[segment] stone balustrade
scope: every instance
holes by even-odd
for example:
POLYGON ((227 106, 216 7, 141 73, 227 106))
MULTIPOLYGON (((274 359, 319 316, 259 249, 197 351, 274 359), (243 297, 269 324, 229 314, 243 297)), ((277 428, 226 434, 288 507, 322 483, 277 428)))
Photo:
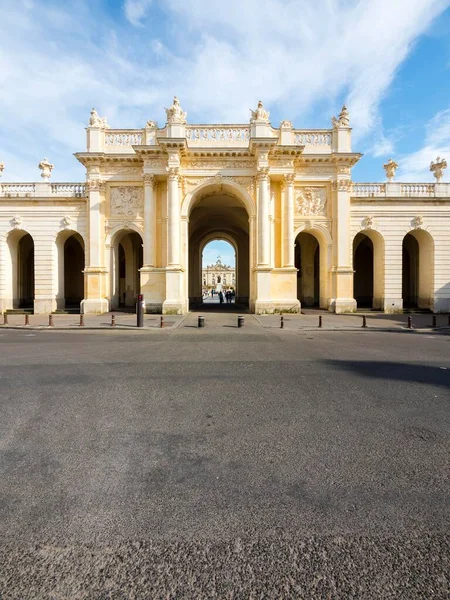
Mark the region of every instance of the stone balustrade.
POLYGON ((390 182, 384 183, 353 183, 352 188, 352 196, 365 198, 378 197, 392 198, 399 197, 408 198, 415 197, 419 197, 423 199, 430 198, 442 198, 450 196, 450 183, 412 183, 390 182))
POLYGON ((145 143, 143 130, 113 130, 109 129, 105 131, 104 147, 106 152, 132 152, 132 145, 141 145, 145 143))
POLYGON ((234 125, 227 127, 212 125, 203 125, 201 126, 186 126, 186 138, 188 141, 188 146, 230 146, 247 147, 250 139, 250 127, 247 125, 234 125))
POLYGON ((327 147, 331 148, 332 140, 332 135, 331 131, 327 130, 293 130, 294 138, 294 145, 310 146, 327 147))
POLYGON ((0 197, 42 197, 40 198, 62 197, 77 198, 86 196, 86 187, 84 183, 59 183, 40 182, 36 183, 4 183, 0 184, 0 197))

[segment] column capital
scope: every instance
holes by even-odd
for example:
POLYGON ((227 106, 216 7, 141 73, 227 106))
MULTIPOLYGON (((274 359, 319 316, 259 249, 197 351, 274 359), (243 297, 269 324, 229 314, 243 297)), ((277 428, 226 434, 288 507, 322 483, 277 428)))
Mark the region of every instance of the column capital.
POLYGON ((89 192, 94 191, 104 192, 106 189, 106 181, 105 181, 101 179, 91 179, 86 182, 86 186, 89 192))
POLYGON ((295 178, 295 173, 285 173, 287 174, 283 174, 282 184, 285 185, 289 185, 287 186, 293 185, 295 178))
POLYGON ((143 178, 144 184, 150 185, 153 187, 155 187, 156 183, 156 178, 154 174, 150 173, 146 173, 144 172, 142 176, 143 178))
POLYGON ((169 179, 173 181, 177 181, 180 173, 180 171, 179 167, 167 167, 166 170, 167 170, 169 179))
POLYGON ((269 180, 269 168, 267 167, 262 167, 258 168, 256 177, 258 182, 267 181, 269 180))
POLYGON ((338 179, 340 180, 336 180, 332 181, 332 188, 334 191, 338 191, 351 192, 353 183, 350 179, 338 179))

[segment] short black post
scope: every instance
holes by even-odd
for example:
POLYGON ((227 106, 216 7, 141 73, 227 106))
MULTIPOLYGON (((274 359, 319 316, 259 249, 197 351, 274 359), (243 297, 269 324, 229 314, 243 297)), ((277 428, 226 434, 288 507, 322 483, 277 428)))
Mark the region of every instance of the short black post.
POLYGON ((26 326, 30 325, 29 319, 29 315, 27 314, 25 314, 25 324, 26 326))
POLYGON ((164 326, 164 318, 161 314, 160 321, 160 328, 163 328, 164 326))
POLYGON ((413 328, 412 323, 412 316, 408 316, 408 329, 412 329, 413 328))
POLYGON ((79 326, 84 326, 84 314, 80 314, 80 319, 79 326))
POLYGON ((436 315, 433 315, 432 320, 432 328, 437 328, 437 319, 436 315))
POLYGON ((8 325, 8 317, 7 313, 4 313, 4 323, 2 324, 7 325, 8 325))
POLYGON ((49 316, 49 321, 48 325, 49 327, 53 327, 54 325, 53 320, 53 316, 51 313, 49 316))
POLYGON ((318 327, 321 328, 322 328, 322 315, 319 315, 319 323, 318 327))
POLYGON ((199 316, 198 319, 198 326, 199 328, 203 328, 205 325, 205 317, 203 316, 199 316))
POLYGON ((244 316, 238 316, 237 319, 237 327, 240 328, 244 326, 244 316))
POLYGON ((362 328, 367 328, 367 320, 366 315, 363 315, 363 321, 362 328))
POLYGON ((282 328, 284 328, 284 319, 283 315, 281 315, 280 320, 280 328, 284 329, 282 328))
POLYGON ((450 314, 448 317, 448 326, 450 326, 450 314))
POLYGON ((137 327, 143 327, 143 295, 139 294, 137 298, 136 308, 137 322, 137 327))
POLYGON ((111 325, 112 327, 116 326, 116 323, 115 316, 113 313, 111 316, 111 325))

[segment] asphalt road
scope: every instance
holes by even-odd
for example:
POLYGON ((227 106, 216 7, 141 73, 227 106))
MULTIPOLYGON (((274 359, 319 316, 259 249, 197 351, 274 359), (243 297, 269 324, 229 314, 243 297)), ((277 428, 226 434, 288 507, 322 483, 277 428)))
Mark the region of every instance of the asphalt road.
POLYGON ((413 599, 449 598, 450 335, 321 332, 316 334, 265 330, 247 316, 245 329, 234 328, 234 321, 203 330, 193 329, 193 318, 174 331, 153 333, 0 331, 0 536, 0 599, 229 599, 413 599))

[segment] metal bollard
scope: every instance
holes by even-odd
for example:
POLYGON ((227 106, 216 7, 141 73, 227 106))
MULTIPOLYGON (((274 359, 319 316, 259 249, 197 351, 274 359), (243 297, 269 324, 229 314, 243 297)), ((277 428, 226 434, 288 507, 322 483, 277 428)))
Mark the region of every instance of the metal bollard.
POLYGON ((450 314, 448 317, 448 326, 450 326, 450 314))
POLYGON ((437 328, 437 319, 436 315, 433 315, 432 320, 432 328, 437 328))
POLYGON ((366 315, 363 315, 363 321, 362 328, 367 328, 367 320, 366 315))
POLYGON ((80 319, 79 326, 84 326, 84 314, 80 314, 80 319))
POLYGON ((280 320, 280 328, 284 329, 282 328, 284 328, 284 319, 283 315, 281 315, 280 320))
POLYGON ((115 316, 113 313, 111 316, 111 326, 114 327, 116 325, 115 316))
POLYGON ((205 325, 205 317, 203 316, 199 316, 198 319, 198 326, 199 328, 203 328, 205 325))
POLYGON ((408 328, 410 329, 414 328, 412 326, 412 316, 408 316, 408 328))
POLYGON ((160 328, 163 328, 164 326, 164 318, 162 315, 160 318, 160 328))
POLYGON ((4 325, 8 325, 8 317, 7 313, 4 313, 4 323, 3 323, 4 325))
POLYGON ((28 326, 30 325, 29 319, 29 315, 27 314, 25 314, 25 325, 28 326))
POLYGON ((136 309, 137 322, 136 327, 140 328, 144 326, 144 321, 143 317, 144 313, 143 306, 144 302, 143 301, 143 295, 139 294, 137 298, 136 309))
POLYGON ((54 325, 53 320, 53 316, 51 313, 49 316, 49 320, 48 325, 49 327, 53 327, 54 325))
POLYGON ((319 315, 319 323, 318 327, 321 328, 322 328, 322 315, 319 315))
POLYGON ((240 328, 244 326, 244 316, 238 316, 237 319, 237 327, 240 328))

